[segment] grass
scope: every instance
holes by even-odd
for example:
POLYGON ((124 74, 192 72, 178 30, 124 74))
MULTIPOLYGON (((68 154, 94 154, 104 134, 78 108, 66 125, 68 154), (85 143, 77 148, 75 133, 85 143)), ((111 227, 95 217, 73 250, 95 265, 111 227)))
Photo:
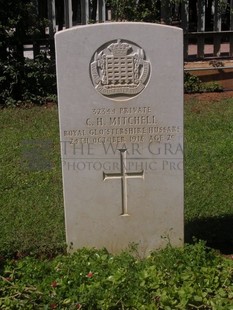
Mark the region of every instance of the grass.
POLYGON ((201 218, 211 216, 220 216, 228 214, 233 214, 232 205, 232 171, 233 165, 232 159, 233 145, 232 141, 233 125, 233 100, 227 100, 229 101, 211 103, 195 102, 189 102, 186 106, 185 128, 186 132, 185 136, 186 156, 186 220, 197 218, 201 218))
POLYGON ((61 174, 59 151, 58 119, 57 108, 47 109, 39 107, 34 107, 30 109, 6 109, 1 111, 0 118, 0 133, 1 137, 0 142, 0 173, 1 177, 0 190, 0 221, 2 224, 0 230, 0 243, 1 255, 21 255, 21 253, 55 253, 61 250, 65 240, 64 229, 61 174))
POLYGON ((187 241, 191 240, 193 234, 197 237, 208 241, 208 245, 219 248, 223 251, 229 251, 233 252, 233 235, 232 231, 233 223, 233 190, 232 192, 233 166, 232 158, 233 150, 233 142, 232 138, 233 128, 233 99, 216 102, 190 101, 186 104, 185 123, 185 206, 186 232, 186 237, 187 241))
MULTIPOLYGON (((0 187, 0 256, 19 256, 25 254, 54 255, 64 250, 65 237, 61 175, 57 107, 34 107, 29 109, 2 109, 0 115, 0 174, 1 178, 0 187)), ((233 225, 232 188, 233 166, 232 161, 233 145, 232 141, 233 123, 233 99, 219 102, 209 102, 189 101, 185 105, 185 221, 186 241, 191 242, 193 235, 206 240, 209 245, 221 248, 225 245, 227 251, 233 251, 233 239, 231 230, 233 225)))

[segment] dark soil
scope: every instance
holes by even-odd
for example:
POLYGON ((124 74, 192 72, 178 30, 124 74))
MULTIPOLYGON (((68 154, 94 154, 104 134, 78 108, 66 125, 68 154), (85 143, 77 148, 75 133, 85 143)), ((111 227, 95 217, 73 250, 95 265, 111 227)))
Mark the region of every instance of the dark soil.
POLYGON ((184 98, 185 102, 186 102, 193 99, 201 101, 216 102, 220 101, 224 99, 226 99, 233 98, 233 91, 223 91, 225 92, 220 92, 204 93, 186 94, 185 94, 184 98))

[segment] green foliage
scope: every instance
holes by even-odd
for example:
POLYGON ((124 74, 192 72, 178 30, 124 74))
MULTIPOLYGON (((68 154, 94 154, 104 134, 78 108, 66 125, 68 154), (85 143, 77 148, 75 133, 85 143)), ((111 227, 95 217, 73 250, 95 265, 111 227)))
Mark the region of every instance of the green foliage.
POLYGON ((135 21, 154 22, 158 21, 159 17, 159 1, 157 0, 148 1, 124 0, 107 0, 107 5, 111 6, 112 14, 112 18, 117 21, 125 21, 123 20, 131 21, 135 21))
POLYGON ((24 68, 25 72, 25 90, 23 94, 23 100, 29 100, 29 101, 42 103, 46 100, 52 100, 52 101, 56 100, 56 75, 55 60, 47 58, 46 54, 41 53, 41 54, 37 56, 34 60, 26 59, 24 68))
POLYGON ((219 14, 223 14, 226 10, 228 8, 230 8, 230 3, 228 1, 224 0, 221 0, 217 1, 218 8, 219 10, 219 14))
POLYGON ((7 261, 2 269, 2 275, 0 281, 0 309, 107 309, 184 309, 188 310, 201 309, 232 309, 233 287, 233 261, 224 259, 217 255, 211 250, 205 248, 204 244, 200 242, 193 246, 187 245, 183 249, 167 248, 161 251, 151 253, 151 255, 143 259, 138 259, 127 251, 113 256, 105 250, 82 249, 71 255, 59 256, 52 260, 38 260, 29 257, 18 261, 7 261))
POLYGON ((106 0, 106 4, 111 7, 112 14, 112 18, 117 21, 133 21, 156 22, 160 22, 161 12, 161 8, 166 8, 164 9, 170 11, 173 5, 181 3, 188 0, 166 0, 168 1, 154 0, 149 1, 141 0, 106 0))
POLYGON ((37 11, 37 1, 33 0, 16 0, 18 1, 10 0, 6 1, 4 0, 0 0, 0 52, 1 50, 0 56, 1 60, 6 60, 7 56, 11 55, 17 59, 21 59, 23 54, 19 54, 19 48, 21 52, 23 42, 27 39, 37 39, 44 35, 43 33, 45 28, 48 24, 48 21, 39 17, 37 11))
POLYGON ((223 87, 219 84, 216 82, 209 82, 205 83, 202 83, 202 92, 221 92, 223 91, 223 87))
POLYGON ((21 99, 21 78, 22 67, 21 63, 16 60, 12 58, 0 63, 0 106, 8 106, 15 105, 17 101, 21 99))
POLYGON ((200 79, 196 76, 194 76, 187 72, 185 72, 184 75, 184 92, 187 93, 191 93, 200 92, 201 87, 201 83, 200 79))
POLYGON ((45 54, 41 54, 36 57, 36 60, 26 59, 22 62, 9 56, 6 61, 0 62, 0 106, 4 107, 7 106, 14 106, 22 104, 28 101, 35 103, 43 103, 48 100, 52 101, 56 100, 56 80, 55 63, 54 59, 49 59, 45 54))
POLYGON ((34 63, 28 59, 24 59, 23 52, 23 44, 26 41, 32 41, 43 37, 45 28, 48 23, 45 19, 41 19, 38 15, 37 10, 37 1, 24 0, 16 1, 11 0, 7 1, 0 0, 0 106, 11 106, 19 104, 23 101, 42 102, 48 97, 55 96, 56 92, 55 87, 55 66, 53 60, 49 61, 46 57, 40 56, 36 59, 34 63))
POLYGON ((187 93, 193 93, 212 92, 219 92, 223 91, 223 87, 216 82, 203 83, 198 77, 190 74, 191 73, 185 72, 184 77, 184 92, 187 93))

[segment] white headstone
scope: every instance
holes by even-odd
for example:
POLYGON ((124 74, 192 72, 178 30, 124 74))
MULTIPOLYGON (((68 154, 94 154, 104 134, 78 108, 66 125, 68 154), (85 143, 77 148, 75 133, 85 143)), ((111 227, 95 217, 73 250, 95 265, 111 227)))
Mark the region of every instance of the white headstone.
POLYGON ((67 243, 75 249, 83 247, 105 247, 113 253, 127 248, 130 243, 137 243, 142 253, 165 246, 168 242, 175 246, 182 245, 183 241, 183 71, 183 35, 181 29, 153 24, 137 23, 110 23, 76 27, 56 34, 56 52, 61 144, 66 230, 67 243))

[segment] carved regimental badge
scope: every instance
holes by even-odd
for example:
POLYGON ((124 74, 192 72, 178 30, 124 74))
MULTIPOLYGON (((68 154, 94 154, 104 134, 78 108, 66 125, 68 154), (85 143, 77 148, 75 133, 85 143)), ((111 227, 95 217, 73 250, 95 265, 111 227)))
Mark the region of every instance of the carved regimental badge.
POLYGON ((124 40, 118 39, 103 46, 98 50, 95 53, 91 62, 90 67, 91 76, 93 84, 96 90, 105 96, 107 96, 113 99, 123 100, 134 96, 140 93, 145 87, 149 79, 150 71, 150 62, 146 58, 145 52, 137 45, 124 40))

